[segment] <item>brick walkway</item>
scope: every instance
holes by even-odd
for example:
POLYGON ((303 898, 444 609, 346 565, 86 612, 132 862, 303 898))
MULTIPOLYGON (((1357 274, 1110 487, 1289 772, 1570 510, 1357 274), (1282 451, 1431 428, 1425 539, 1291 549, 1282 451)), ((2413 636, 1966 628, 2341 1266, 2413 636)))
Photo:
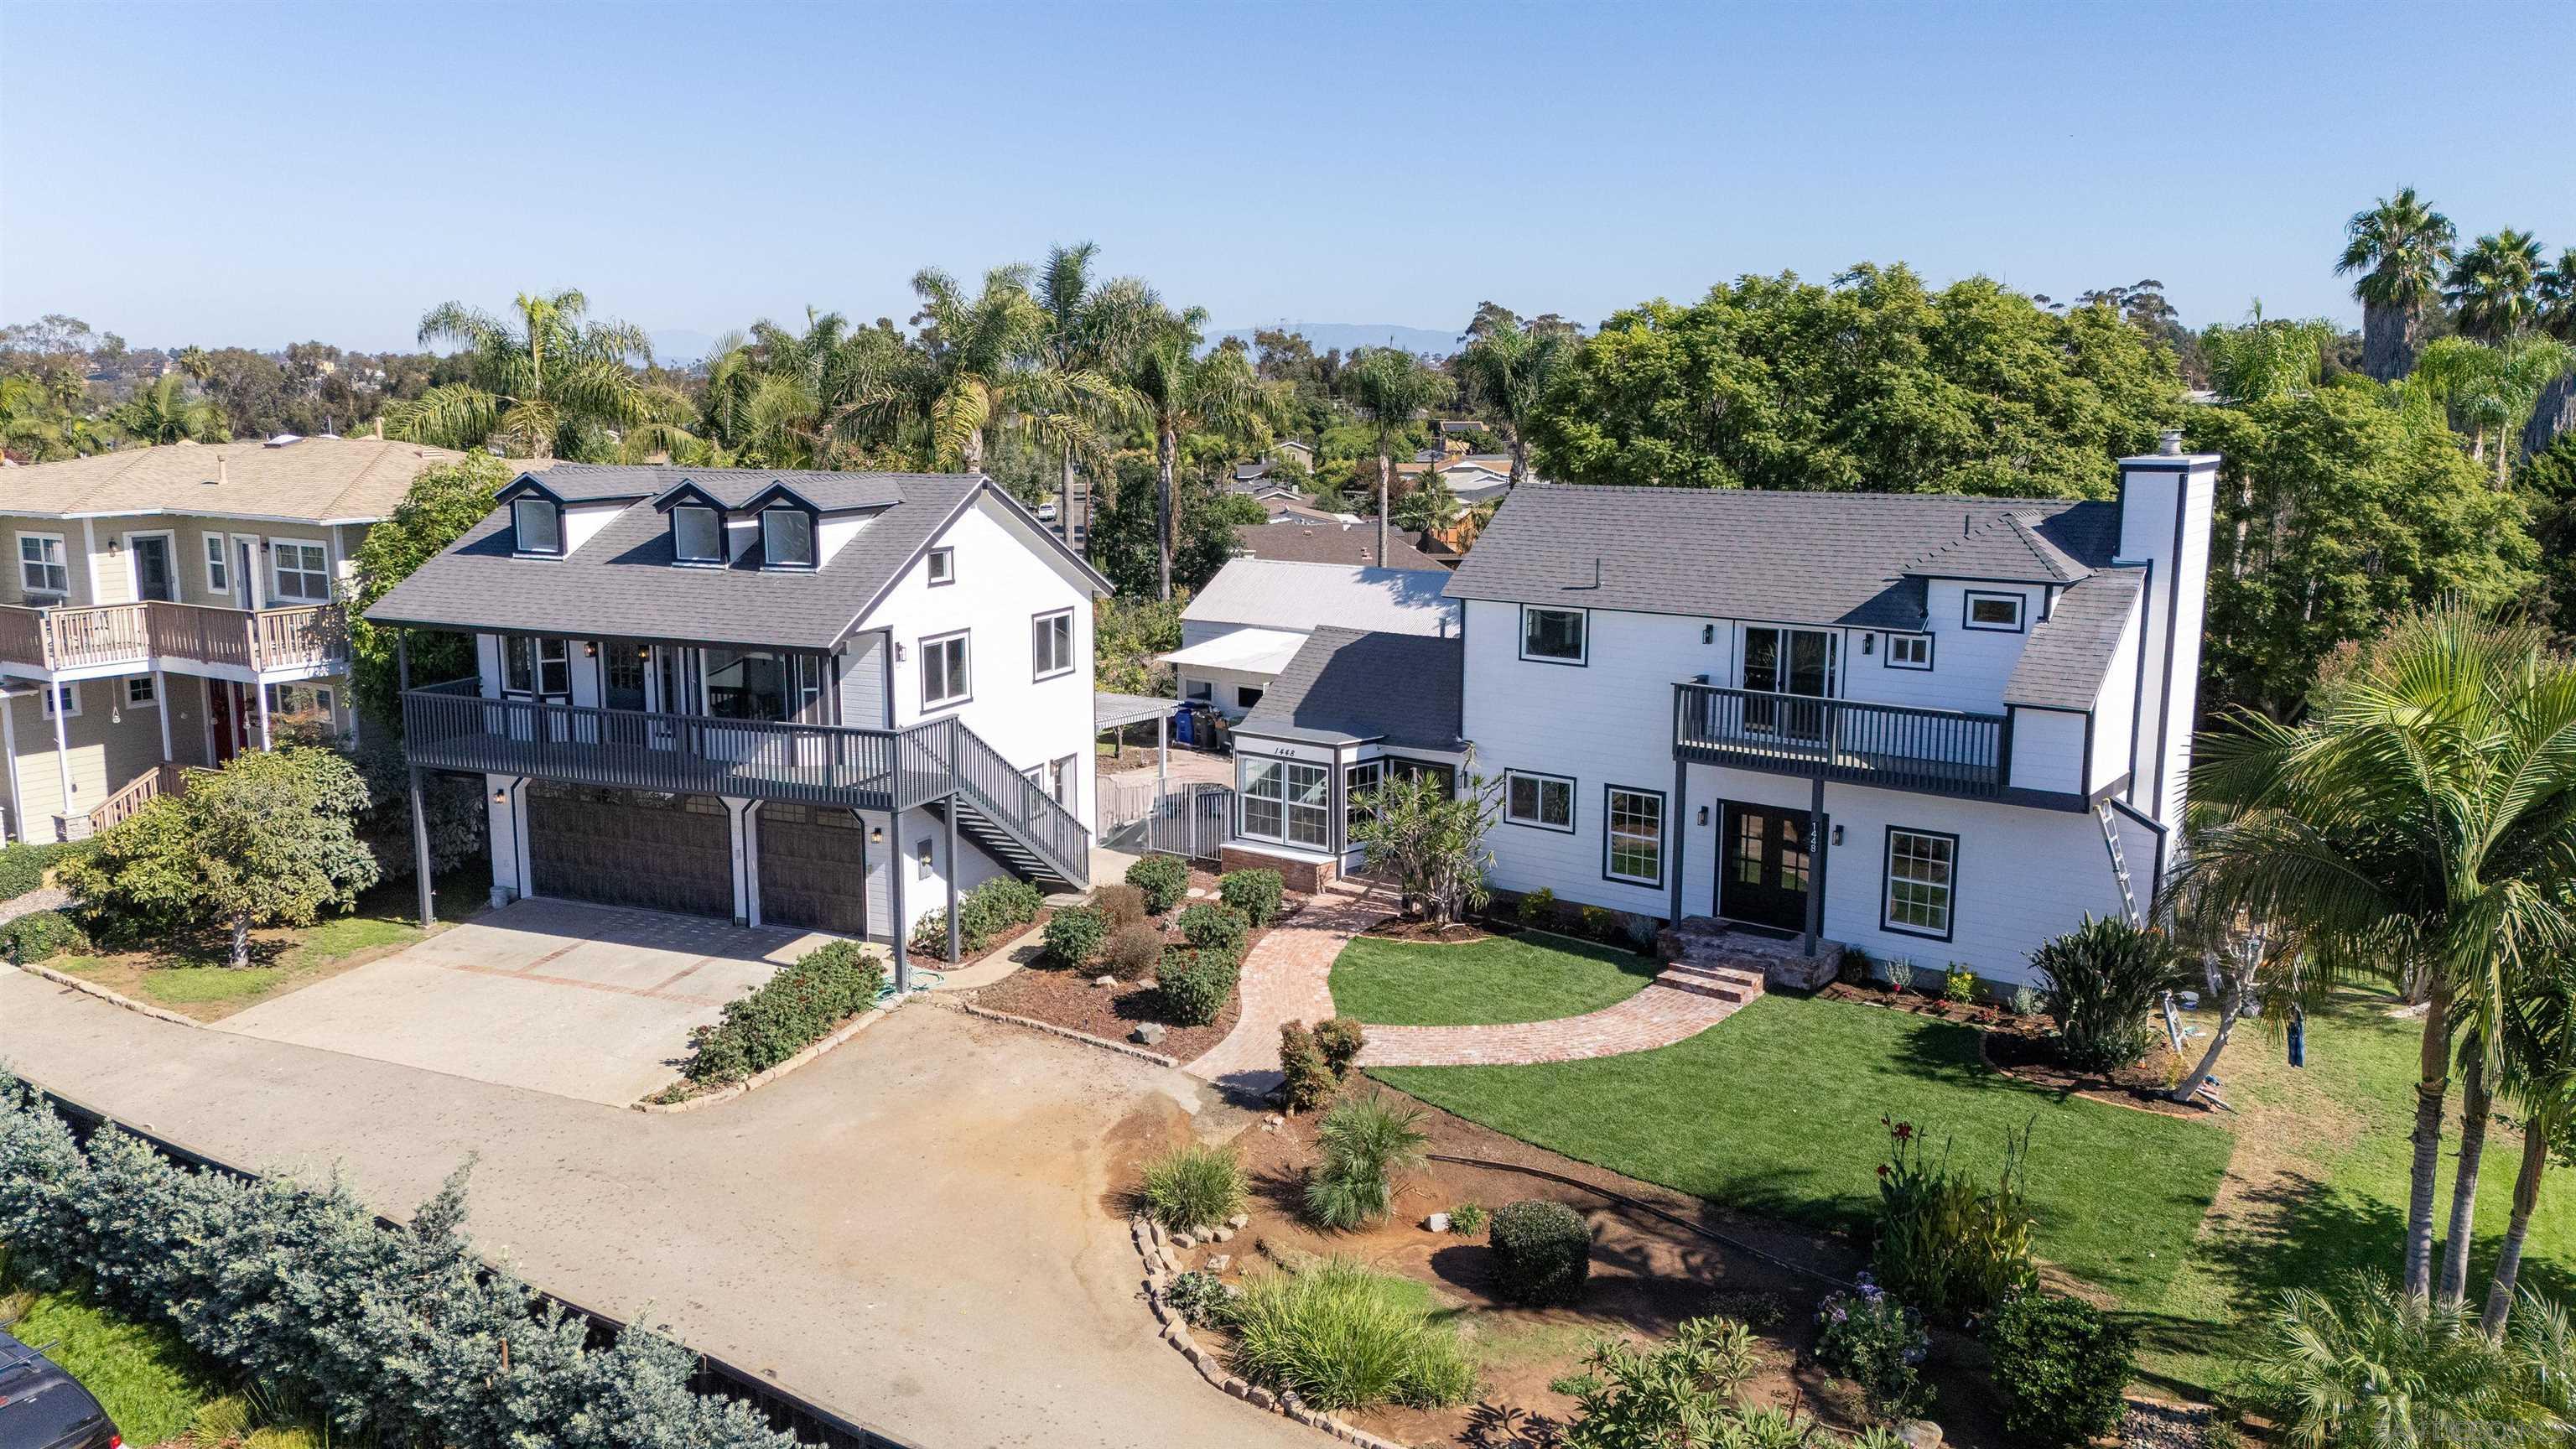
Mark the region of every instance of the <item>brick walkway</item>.
MULTIPOLYGON (((1396 908, 1391 893, 1372 884, 1362 895, 1354 882, 1337 882, 1295 917, 1269 932, 1244 962, 1238 1023, 1225 1039, 1185 1067, 1186 1072, 1246 1097, 1265 1097, 1281 1080, 1277 1065, 1279 1026, 1290 1019, 1313 1023, 1335 1014, 1328 982, 1331 965, 1351 937, 1396 908)), ((1653 1049, 1693 1037, 1740 1009, 1740 1004, 1657 983, 1610 1007, 1585 1015, 1538 1022, 1474 1026, 1370 1026, 1360 1064, 1367 1066, 1507 1065, 1579 1060, 1653 1049)))

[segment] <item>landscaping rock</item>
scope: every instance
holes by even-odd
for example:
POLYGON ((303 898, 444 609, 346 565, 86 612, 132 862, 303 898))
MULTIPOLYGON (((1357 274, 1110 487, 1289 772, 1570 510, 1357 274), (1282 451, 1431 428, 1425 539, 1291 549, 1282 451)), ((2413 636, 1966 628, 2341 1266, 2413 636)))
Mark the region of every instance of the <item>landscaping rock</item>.
POLYGON ((1118 983, 1118 978, 1110 974, 1103 974, 1093 979, 1092 984, 1097 987, 1115 987, 1118 983))
POLYGON ((1210 1241, 1218 1243, 1228 1242, 1234 1235, 1235 1230, 1229 1227, 1220 1227, 1213 1230, 1210 1235, 1210 1241))
POLYGON ((1246 1401, 1259 1408, 1267 1410, 1276 1407, 1278 1400, 1270 1390, 1257 1385, 1249 1386, 1246 1396, 1246 1401))
POLYGON ((1896 1426, 1895 1435, 1912 1449, 1939 1449, 1943 1442, 1944 1434, 1940 1426, 1932 1421, 1916 1419, 1902 1422, 1896 1426))
POLYGON ((1232 1256, 1228 1254, 1213 1254, 1205 1261, 1204 1270, 1218 1275, 1228 1271, 1232 1263, 1232 1256))
POLYGON ((1224 1224, 1227 1228, 1239 1231, 1248 1227, 1249 1221, 1248 1215, 1239 1213, 1228 1218, 1224 1224))
POLYGON ((1179 1249, 1185 1250, 1193 1248, 1197 1245, 1197 1236, 1191 1232, 1184 1231, 1173 1235, 1171 1239, 1172 1245, 1179 1249))
POLYGON ((1145 1045, 1154 1045, 1160 1043, 1166 1035, 1168 1030, 1162 1023, 1146 1022, 1137 1026, 1131 1034, 1131 1039, 1145 1045))
POLYGON ((1428 1215, 1424 1222, 1424 1226, 1427 1231, 1437 1234, 1446 1234, 1450 1227, 1450 1218, 1447 1212, 1435 1212, 1428 1215))

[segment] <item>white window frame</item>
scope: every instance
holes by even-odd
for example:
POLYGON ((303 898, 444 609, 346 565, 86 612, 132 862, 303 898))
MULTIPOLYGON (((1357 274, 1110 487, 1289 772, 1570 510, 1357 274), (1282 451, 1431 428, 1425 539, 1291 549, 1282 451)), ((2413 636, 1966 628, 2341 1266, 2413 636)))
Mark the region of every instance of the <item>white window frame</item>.
POLYGON ((80 718, 84 713, 82 693, 79 680, 57 684, 42 697, 42 717, 49 720, 55 717, 57 696, 61 700, 63 718, 80 718))
POLYGON ((672 543, 675 564, 694 567, 721 566, 725 563, 726 526, 722 510, 703 504, 677 504, 672 509, 672 543), (701 555, 690 555, 682 552, 682 535, 678 518, 684 512, 708 515, 713 525, 713 552, 701 555))
POLYGON ((1663 870, 1668 836, 1667 797, 1664 792, 1644 788, 1605 785, 1604 837, 1602 871, 1605 880, 1660 889, 1664 880, 1663 870), (1623 841, 1634 847, 1651 848, 1654 866, 1651 874, 1622 873, 1617 867, 1618 850, 1623 841), (1652 836, 1632 825, 1622 830, 1622 797, 1629 801, 1652 801, 1652 836))
POLYGON ((129 709, 157 708, 160 703, 152 676, 147 674, 124 677, 124 707, 129 709), (143 691, 140 699, 135 695, 138 687, 143 691))
POLYGON ((1883 850, 1883 872, 1881 928, 1887 932, 1947 942, 1954 937, 1957 898, 1959 838, 1955 833, 1889 825, 1883 850), (1909 860, 1937 868, 1938 880, 1926 873, 1899 874, 1899 838, 1937 845, 1937 851, 1910 853, 1909 860), (1919 892, 1908 904, 1909 908, 1926 911, 1937 900, 1938 928, 1924 921, 1899 921, 1898 885, 1917 887, 1919 892))
POLYGON ((1963 593, 1962 628, 1970 631, 2022 633, 2026 631, 2028 600, 2023 594, 2009 592, 1968 590, 1963 593), (2010 603, 2013 617, 2009 623, 1978 622, 1975 617, 1978 604, 1987 602, 2010 603))
POLYGON ((817 566, 817 530, 813 515, 800 508, 783 505, 762 508, 759 515, 763 565, 768 568, 792 570, 810 570, 817 566), (791 516, 804 526, 804 559, 783 559, 778 556, 777 540, 772 528, 772 519, 782 515, 791 516))
POLYGON ((1934 667, 1934 637, 1929 633, 1891 632, 1885 635, 1886 649, 1883 660, 1883 667, 1894 669, 1928 671, 1934 667), (1909 650, 1919 646, 1920 659, 1908 659, 1900 656, 1900 646, 1908 646, 1909 650))
POLYGON ((922 638, 917 645, 921 652, 919 682, 921 710, 926 711, 960 705, 972 701, 971 629, 922 638), (959 663, 952 669, 943 668, 953 692, 936 696, 932 695, 930 670, 933 655, 953 644, 957 646, 959 663))
POLYGON ((1213 681, 1202 678, 1188 678, 1183 680, 1183 698, 1188 701, 1213 704, 1213 681))
POLYGON ((231 547, 228 537, 222 534, 208 534, 201 537, 204 545, 202 561, 206 588, 211 593, 230 596, 233 591, 231 584, 231 547))
POLYGON ((1072 673, 1075 668, 1075 626, 1070 608, 1033 615, 1032 623, 1033 680, 1044 680, 1072 673), (1057 648, 1059 634, 1061 649, 1057 662, 1050 664, 1047 656, 1057 648))
POLYGON ((298 538, 270 537, 269 546, 272 603, 295 604, 317 604, 330 602, 332 585, 328 546, 323 542, 298 538), (304 550, 313 550, 322 560, 319 571, 300 567, 290 571, 284 566, 289 549, 295 550, 299 560, 304 550), (290 591, 284 583, 290 572, 298 577, 319 576, 322 592, 315 594, 290 591))
POLYGON ((1350 831, 1374 814, 1374 809, 1357 803, 1363 794, 1384 788, 1389 776, 1389 761, 1381 757, 1347 764, 1342 767, 1346 840, 1350 831))
POLYGON ((552 500, 536 494, 525 494, 511 501, 512 548, 515 554, 534 557, 561 557, 565 554, 566 524, 563 507, 552 500), (540 507, 551 513, 554 535, 553 546, 545 548, 529 548, 521 522, 523 508, 531 505, 540 507))
POLYGON ((1587 666, 1590 637, 1588 609, 1523 604, 1521 612, 1518 655, 1524 661, 1575 667, 1587 666), (1532 653, 1530 646, 1533 617, 1542 614, 1573 615, 1577 622, 1577 650, 1572 656, 1532 653))
POLYGON ((1239 833, 1248 838, 1321 853, 1330 851, 1332 842, 1332 767, 1317 761, 1242 755, 1239 833), (1276 829, 1268 834, 1253 825, 1256 805, 1267 814, 1275 810, 1276 829), (1301 799, 1308 786, 1292 791, 1290 784, 1292 773, 1302 780, 1311 775, 1311 788, 1320 792, 1320 799, 1301 799), (1299 828, 1300 821, 1310 823, 1314 838, 1308 840, 1299 828))
POLYGON ((926 580, 929 587, 947 586, 956 583, 956 575, 953 545, 930 548, 926 554, 926 580))
POLYGON ((65 534, 22 531, 17 534, 22 593, 29 596, 56 596, 68 602, 71 582, 65 534), (60 573, 62 581, 59 586, 37 581, 39 576, 30 575, 30 568, 60 573), (37 558, 29 558, 26 547, 30 540, 51 548, 39 547, 37 558))
POLYGON ((1503 784, 1503 818, 1508 824, 1566 834, 1574 833, 1577 827, 1575 796, 1578 782, 1572 777, 1564 777, 1532 771, 1505 770, 1503 784), (1561 825, 1546 820, 1544 806, 1550 787, 1562 789, 1565 819, 1561 825), (1535 813, 1525 817, 1517 812, 1515 800, 1517 783, 1524 780, 1533 782, 1535 813))

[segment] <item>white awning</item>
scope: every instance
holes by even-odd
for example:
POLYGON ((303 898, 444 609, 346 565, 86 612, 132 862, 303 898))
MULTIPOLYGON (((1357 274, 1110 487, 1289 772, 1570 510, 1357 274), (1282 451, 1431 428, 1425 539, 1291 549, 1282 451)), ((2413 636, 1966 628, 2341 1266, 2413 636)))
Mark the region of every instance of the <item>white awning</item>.
POLYGON ((1202 643, 1158 656, 1161 661, 1175 666, 1230 670, 1274 676, 1286 667, 1306 641, 1305 633, 1257 628, 1242 628, 1202 643))

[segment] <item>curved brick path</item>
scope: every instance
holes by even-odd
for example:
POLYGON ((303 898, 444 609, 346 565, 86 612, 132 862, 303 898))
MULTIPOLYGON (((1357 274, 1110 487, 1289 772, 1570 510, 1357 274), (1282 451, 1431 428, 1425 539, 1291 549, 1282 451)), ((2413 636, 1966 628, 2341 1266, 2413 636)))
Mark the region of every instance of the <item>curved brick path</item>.
MULTIPOLYGON (((1278 1085, 1278 1028, 1290 1019, 1313 1023, 1335 1014, 1328 983, 1331 964, 1352 937, 1396 908, 1392 893, 1380 885, 1337 881, 1295 917, 1271 930, 1244 960, 1239 1021, 1225 1039, 1183 1069, 1244 1097, 1264 1097, 1278 1085)), ((1698 1035, 1741 1008, 1739 1003, 1652 983, 1624 1001, 1586 1015, 1537 1022, 1473 1026, 1369 1026, 1361 1066, 1507 1065, 1579 1060, 1653 1049, 1698 1035)))

